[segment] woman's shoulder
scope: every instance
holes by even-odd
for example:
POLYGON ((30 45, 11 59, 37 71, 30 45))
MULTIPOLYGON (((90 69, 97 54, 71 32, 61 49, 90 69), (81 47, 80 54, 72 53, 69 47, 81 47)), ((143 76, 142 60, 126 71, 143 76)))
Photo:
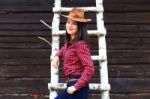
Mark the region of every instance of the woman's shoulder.
POLYGON ((81 40, 77 42, 76 45, 80 45, 85 44, 87 43, 83 40, 81 40))
POLYGON ((80 40, 82 41, 78 41, 76 44, 76 47, 85 46, 89 47, 88 46, 88 45, 84 40, 80 40))

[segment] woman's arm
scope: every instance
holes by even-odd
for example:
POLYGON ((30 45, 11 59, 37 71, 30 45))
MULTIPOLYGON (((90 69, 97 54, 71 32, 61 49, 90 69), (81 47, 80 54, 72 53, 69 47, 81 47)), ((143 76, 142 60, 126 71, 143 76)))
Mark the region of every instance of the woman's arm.
POLYGON ((77 45, 76 49, 77 47, 77 53, 79 58, 80 58, 82 65, 84 69, 84 70, 81 76, 77 82, 75 83, 74 87, 78 90, 83 87, 89 82, 93 75, 95 70, 92 58, 91 59, 90 49, 88 45, 83 41, 80 41, 77 45))
POLYGON ((59 64, 59 57, 58 56, 54 56, 54 57, 51 62, 51 65, 56 68, 58 68, 59 64))
POLYGON ((56 69, 59 65, 59 58, 60 60, 63 56, 64 49, 65 45, 55 54, 56 55, 52 58, 51 63, 51 65, 55 67, 56 69))

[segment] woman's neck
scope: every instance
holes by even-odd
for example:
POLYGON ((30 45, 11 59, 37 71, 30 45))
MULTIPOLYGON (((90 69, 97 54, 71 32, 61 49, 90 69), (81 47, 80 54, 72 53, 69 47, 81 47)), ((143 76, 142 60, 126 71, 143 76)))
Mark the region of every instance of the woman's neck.
POLYGON ((76 35, 70 35, 71 37, 71 41, 74 40, 75 36, 76 35))

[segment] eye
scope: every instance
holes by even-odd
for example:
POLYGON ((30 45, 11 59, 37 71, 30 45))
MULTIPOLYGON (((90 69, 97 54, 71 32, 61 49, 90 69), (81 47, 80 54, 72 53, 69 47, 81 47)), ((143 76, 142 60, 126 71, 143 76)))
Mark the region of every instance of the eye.
POLYGON ((77 25, 77 22, 72 20, 68 19, 66 23, 68 24, 77 25))
POLYGON ((75 21, 72 22, 73 25, 77 25, 77 22, 75 21))

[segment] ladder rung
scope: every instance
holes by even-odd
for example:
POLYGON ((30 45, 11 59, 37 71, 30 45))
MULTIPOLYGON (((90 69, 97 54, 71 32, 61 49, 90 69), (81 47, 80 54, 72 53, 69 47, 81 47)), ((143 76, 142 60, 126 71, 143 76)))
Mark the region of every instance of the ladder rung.
MULTIPOLYGON (((91 35, 106 35, 106 30, 105 29, 102 31, 92 30, 88 30, 88 34, 91 35)), ((66 31, 62 30, 58 31, 54 31, 53 34, 54 35, 64 35, 66 31)))
POLYGON ((100 56, 91 56, 93 60, 101 60, 100 56))
MULTIPOLYGON (((103 59, 99 56, 91 56, 93 60, 101 60, 101 61, 106 59, 103 59)), ((53 59, 53 56, 51 56, 51 59, 53 59)))
POLYGON ((102 56, 91 56, 93 60, 103 61, 103 62, 108 60, 105 58, 101 55, 102 56))
MULTIPOLYGON (((105 91, 106 90, 110 90, 110 84, 104 84, 106 85, 102 84, 90 83, 89 86, 90 89, 93 90, 100 90, 105 91)), ((48 89, 55 89, 53 90, 62 89, 60 90, 65 89, 67 88, 67 85, 64 83, 56 83, 58 84, 54 83, 56 84, 48 83, 48 89)))
MULTIPOLYGON (((77 7, 80 8, 84 9, 85 12, 103 12, 103 6, 99 6, 101 7, 77 7)), ((68 12, 73 8, 70 7, 53 7, 53 12, 68 12)))

